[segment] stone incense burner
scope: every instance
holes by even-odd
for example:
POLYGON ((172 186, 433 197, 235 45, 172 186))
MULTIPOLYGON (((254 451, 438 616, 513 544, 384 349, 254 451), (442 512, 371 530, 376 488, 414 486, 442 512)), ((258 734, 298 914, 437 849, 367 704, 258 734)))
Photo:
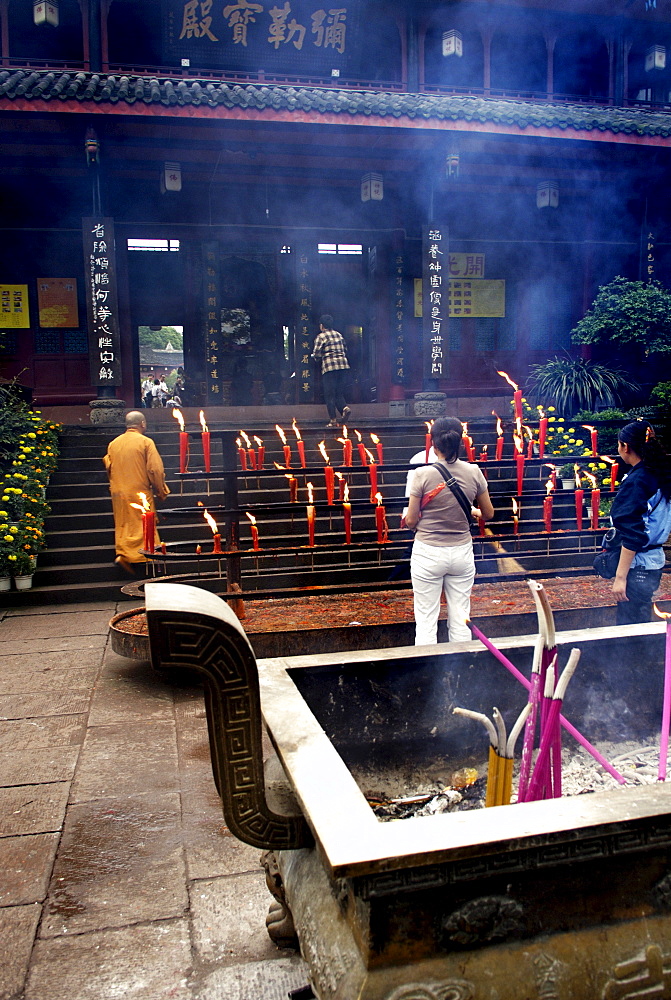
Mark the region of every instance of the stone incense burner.
MULTIPOLYGON (((275 853, 275 895, 281 881, 318 1000, 608 1000, 671 997, 671 789, 666 782, 539 802, 385 822, 377 820, 361 788, 407 769, 451 770, 483 760, 482 731, 451 713, 455 704, 490 713, 495 704, 507 719, 516 717, 527 694, 478 642, 454 644, 427 652, 413 647, 263 660, 258 663, 234 615, 218 597, 184 585, 148 584, 146 591, 152 663, 160 671, 188 668, 198 671, 204 680, 213 769, 229 828, 242 840, 275 853), (261 756, 261 711, 278 758, 264 768, 261 756)), ((563 709, 590 740, 649 739, 659 732, 664 655, 664 625, 651 625, 559 633, 560 666, 573 646, 583 653, 563 709)), ((528 677, 535 636, 498 640, 499 647, 528 677)), ((276 906, 269 923, 289 922, 276 906)))

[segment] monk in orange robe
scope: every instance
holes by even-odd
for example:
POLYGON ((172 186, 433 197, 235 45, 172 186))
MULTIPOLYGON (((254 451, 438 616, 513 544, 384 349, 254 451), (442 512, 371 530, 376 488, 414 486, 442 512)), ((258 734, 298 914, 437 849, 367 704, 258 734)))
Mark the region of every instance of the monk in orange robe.
MULTIPOLYGON (((144 492, 151 509, 155 511, 155 499, 162 501, 170 492, 165 480, 165 473, 162 460, 154 442, 145 436, 147 425, 144 415, 139 411, 130 411, 125 417, 126 431, 111 441, 103 460, 109 479, 115 528, 116 565, 133 576, 135 565, 147 562, 141 552, 144 541, 142 511, 132 506, 132 503, 142 504, 137 493, 144 492)), ((155 544, 159 546, 160 540, 156 532, 155 544)))

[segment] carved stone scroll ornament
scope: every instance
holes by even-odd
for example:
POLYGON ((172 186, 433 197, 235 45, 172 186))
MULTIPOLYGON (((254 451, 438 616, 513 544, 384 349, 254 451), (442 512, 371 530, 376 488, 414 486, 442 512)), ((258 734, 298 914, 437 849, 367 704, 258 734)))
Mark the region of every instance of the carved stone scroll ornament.
POLYGON ((386 1000, 473 1000, 475 995, 473 985, 466 980, 451 980, 442 982, 409 984, 399 987, 389 994, 386 1000))
POLYGON ((262 721, 257 667, 254 653, 235 615, 219 597, 197 588, 179 584, 157 583, 145 586, 147 618, 152 666, 158 673, 190 668, 201 674, 204 682, 206 713, 214 779, 221 798, 226 823, 231 832, 243 842, 264 849, 294 849, 313 845, 313 839, 303 816, 279 814, 269 807, 265 794, 261 737, 262 721))
POLYGON ((286 898, 283 882, 274 853, 266 850, 260 857, 260 861, 265 872, 266 884, 275 901, 270 907, 266 919, 266 926, 268 934, 277 947, 299 949, 299 942, 292 914, 286 898))

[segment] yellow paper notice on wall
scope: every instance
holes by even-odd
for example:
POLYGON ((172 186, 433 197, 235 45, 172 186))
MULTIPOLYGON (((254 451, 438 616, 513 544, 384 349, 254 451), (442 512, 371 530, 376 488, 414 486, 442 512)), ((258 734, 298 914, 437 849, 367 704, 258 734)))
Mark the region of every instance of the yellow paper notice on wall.
POLYGON ((505 280, 467 280, 455 279, 449 281, 449 317, 505 317, 505 280))
POLYGON ((28 286, 24 284, 18 285, 0 284, 0 329, 7 329, 28 328, 30 324, 28 298, 28 286))

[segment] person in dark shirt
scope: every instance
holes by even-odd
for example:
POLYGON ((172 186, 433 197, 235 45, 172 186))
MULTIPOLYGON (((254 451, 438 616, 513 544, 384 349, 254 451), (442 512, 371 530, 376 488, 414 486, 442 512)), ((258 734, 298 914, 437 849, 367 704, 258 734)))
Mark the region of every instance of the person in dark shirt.
POLYGON ((662 448, 651 425, 646 420, 640 419, 626 425, 618 434, 618 455, 630 470, 624 477, 612 505, 610 514, 612 523, 622 537, 622 547, 612 591, 617 601, 617 624, 630 624, 650 621, 652 616, 652 598, 660 584, 665 558, 662 546, 671 532, 671 461, 662 448))

